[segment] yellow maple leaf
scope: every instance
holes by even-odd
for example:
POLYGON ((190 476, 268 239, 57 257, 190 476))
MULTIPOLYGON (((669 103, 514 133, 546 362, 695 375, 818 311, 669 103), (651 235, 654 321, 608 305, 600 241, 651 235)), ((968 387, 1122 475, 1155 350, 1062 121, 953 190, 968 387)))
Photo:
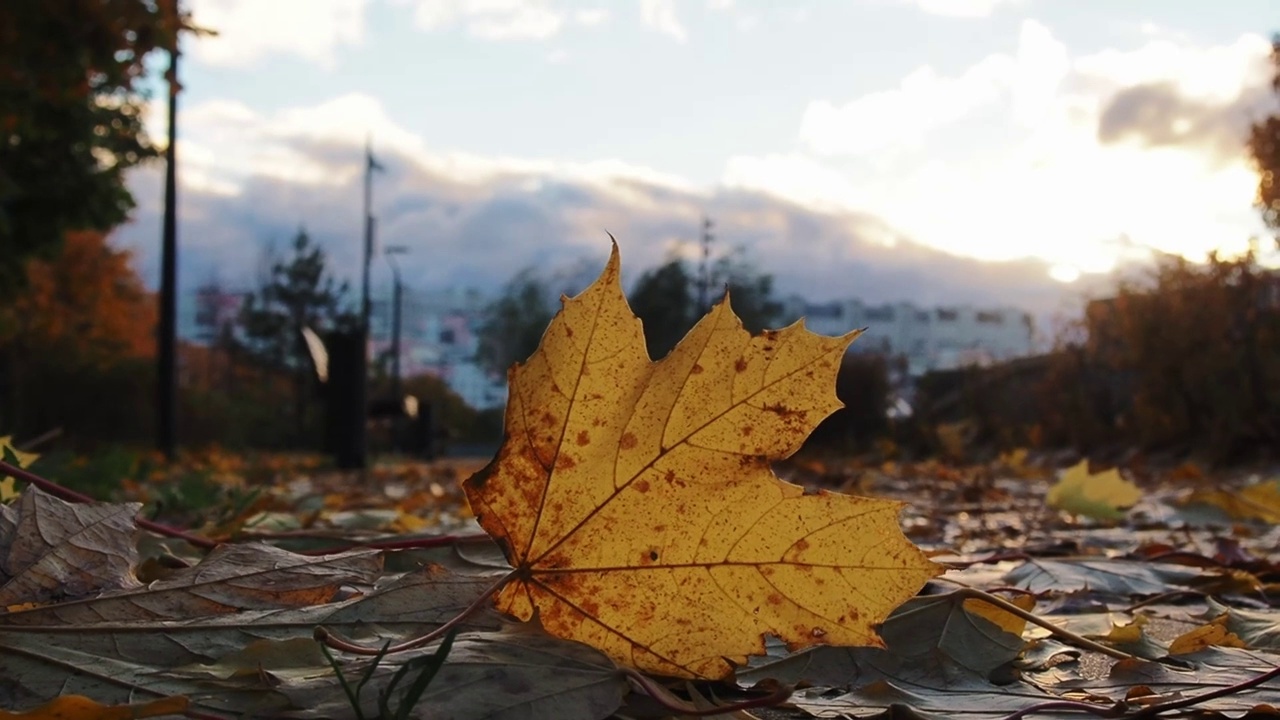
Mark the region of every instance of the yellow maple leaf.
POLYGON ((469 502, 484 529, 500 543, 517 573, 496 596, 497 608, 525 621, 536 616, 548 632, 595 646, 619 662, 649 672, 691 678, 723 678, 751 655, 765 652, 764 636, 775 635, 794 649, 819 644, 883 646, 874 626, 942 570, 906 539, 896 520, 903 503, 805 490, 775 477, 769 461, 792 454, 816 424, 840 406, 833 388, 838 365, 855 333, 836 338, 813 335, 801 323, 752 337, 723 300, 662 361, 652 363, 647 355, 640 322, 630 311, 620 286, 620 263, 616 243, 602 276, 576 298, 566 298, 531 359, 511 368, 504 444, 494 461, 463 483, 469 502))
POLYGON ((16 465, 21 468, 29 467, 32 463, 38 459, 40 455, 20 451, 14 446, 12 436, 0 436, 0 460, 3 460, 6 456, 11 455, 16 461, 16 465))
POLYGON ((1141 499, 1141 491, 1132 483, 1122 478, 1115 468, 1095 474, 1089 472, 1087 459, 1065 471, 1057 483, 1050 488, 1046 500, 1048 506, 1075 514, 1106 520, 1119 520, 1125 516, 1124 508, 1131 506, 1141 499))
POLYGON ((1172 656, 1192 653, 1200 651, 1212 646, 1240 648, 1249 647, 1242 639, 1226 627, 1227 615, 1224 614, 1210 622, 1186 632, 1172 641, 1169 647, 1168 654, 1172 656))
POLYGON ((1234 519, 1245 520, 1260 520, 1265 522, 1280 523, 1280 478, 1247 486, 1237 491, 1214 488, 1194 491, 1181 502, 1185 505, 1199 503, 1217 506, 1234 519))

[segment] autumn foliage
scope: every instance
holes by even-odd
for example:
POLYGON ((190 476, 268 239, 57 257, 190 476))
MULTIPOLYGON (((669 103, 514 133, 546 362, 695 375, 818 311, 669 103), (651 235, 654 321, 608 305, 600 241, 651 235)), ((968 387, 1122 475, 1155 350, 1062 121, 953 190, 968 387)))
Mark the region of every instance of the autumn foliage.
POLYGON ((79 364, 102 367, 123 359, 144 358, 154 356, 155 343, 156 301, 133 270, 130 252, 111 248, 102 232, 81 231, 68 233, 59 254, 51 260, 30 260, 26 267, 27 286, 7 311, 12 334, 8 339, 28 354, 54 355, 79 364))
POLYGON ((133 269, 130 253, 112 247, 102 232, 69 232, 56 255, 48 260, 31 258, 24 264, 25 289, 0 309, 0 422, 26 438, 60 427, 70 434, 103 439, 141 438, 145 432, 146 404, 150 396, 156 302, 133 269))

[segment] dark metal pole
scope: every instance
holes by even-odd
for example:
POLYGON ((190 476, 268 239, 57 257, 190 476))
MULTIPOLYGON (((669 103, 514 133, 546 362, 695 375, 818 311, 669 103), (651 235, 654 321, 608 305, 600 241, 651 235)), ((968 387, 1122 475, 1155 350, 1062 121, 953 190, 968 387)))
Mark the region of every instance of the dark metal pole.
POLYGON ((708 311, 708 300, 710 281, 710 274, 709 261, 710 247, 713 236, 711 232, 712 221, 704 215, 700 241, 702 254, 699 272, 698 291, 698 314, 708 311))
POLYGON ((370 324, 370 267, 373 244, 373 220, 371 211, 372 193, 372 176, 375 166, 375 162, 372 155, 371 148, 367 142, 366 149, 366 170, 364 178, 364 202, 363 206, 364 232, 363 265, 361 313, 362 325, 367 336, 370 324))
POLYGON ((370 267, 374 238, 374 219, 372 213, 372 176, 374 171, 382 168, 373 158, 371 144, 366 142, 366 168, 364 180, 363 217, 363 253, 360 327, 359 331, 360 349, 357 372, 358 393, 354 401, 359 415, 358 422, 353 423, 353 428, 359 436, 351 441, 359 447, 358 467, 365 468, 367 463, 367 426, 366 422, 368 409, 368 352, 370 333, 370 267))
MULTIPOLYGON (((175 16, 167 77, 169 92, 168 117, 168 143, 165 154, 166 167, 161 267, 160 312, 158 335, 157 438, 158 449, 171 461, 176 453, 177 376, 176 369, 177 334, 176 329, 177 272, 176 204, 177 200, 176 165, 176 138, 177 98, 180 87, 178 80, 178 22, 175 16)), ((178 15, 177 2, 172 5, 174 16, 178 15)))
POLYGON ((394 279, 393 317, 392 338, 392 397, 399 403, 401 398, 401 349, 402 295, 402 285, 398 266, 393 263, 392 267, 394 279))

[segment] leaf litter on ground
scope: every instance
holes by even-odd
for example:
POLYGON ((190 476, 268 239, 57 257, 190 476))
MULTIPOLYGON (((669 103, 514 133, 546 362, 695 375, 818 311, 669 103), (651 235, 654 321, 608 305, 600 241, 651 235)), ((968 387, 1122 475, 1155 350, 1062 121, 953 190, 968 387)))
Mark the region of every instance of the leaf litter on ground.
MULTIPOLYGON (((794 650, 775 632, 761 638, 763 653, 724 679, 693 683, 652 668, 648 678, 605 653, 543 631, 538 620, 518 624, 482 601, 522 558, 482 535, 459 486, 485 461, 384 464, 360 477, 328 470, 306 457, 263 457, 254 462, 219 452, 151 472, 144 482, 120 482, 114 503, 67 503, 26 484, 0 515, 0 706, 36 720, 58 715, 38 708, 60 694, 81 695, 110 715, 138 703, 182 703, 189 717, 377 717, 380 690, 400 671, 436 651, 439 641, 386 654, 332 653, 345 678, 368 677, 358 713, 314 637, 317 627, 369 648, 401 645, 463 617, 444 665, 406 716, 440 718, 675 717, 685 713, 655 703, 654 696, 689 698, 684 707, 786 696, 785 685, 797 688, 783 705, 764 711, 739 710, 738 717, 1082 717, 1236 717, 1280 705, 1277 528, 1264 514, 1275 479, 1211 474, 1183 465, 1162 474, 1144 466, 1129 474, 1143 495, 1118 518, 1059 511, 1048 500, 1051 478, 1065 462, 1019 450, 987 464, 869 462, 846 458, 775 460, 777 474, 819 498, 819 491, 852 492, 904 503, 899 527, 946 571, 912 599, 900 598, 878 630, 885 647, 816 647, 794 650), (983 591, 997 591, 1018 613, 985 602, 983 591), (198 497, 214 504, 200 509, 182 505, 198 497), (165 523, 181 524, 188 534, 165 533, 165 523), (133 524, 140 507, 151 525, 133 524)), ((855 575, 844 592, 860 593, 855 575)))

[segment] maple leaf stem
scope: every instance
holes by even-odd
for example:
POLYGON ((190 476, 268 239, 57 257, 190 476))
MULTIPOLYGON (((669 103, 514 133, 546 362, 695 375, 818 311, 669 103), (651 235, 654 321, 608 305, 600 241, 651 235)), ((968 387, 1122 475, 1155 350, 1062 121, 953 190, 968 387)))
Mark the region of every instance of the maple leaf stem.
POLYGON ((1055 636, 1079 647, 1101 653, 1120 660, 1137 659, 1135 656, 1089 639, 1058 626, 999 597, 972 587, 962 587, 955 593, 962 597, 980 600, 1043 628, 1049 631, 1055 636))
POLYGON ((1128 720, 1137 720, 1143 718, 1151 718, 1175 710, 1191 707, 1209 700, 1234 694, 1263 684, 1280 676, 1280 666, 1267 672, 1236 684, 1194 696, 1151 705, 1133 712, 1128 712, 1121 706, 1100 707, 1095 705, 1064 700, 1043 702, 1023 708, 1000 719, 1003 720, 1018 720, 1038 713, 1056 710, 1077 710, 1105 718, 1124 718, 1128 720))
POLYGON ((1168 711, 1190 707, 1206 701, 1233 694, 1261 685, 1280 676, 1280 666, 1267 672, 1236 684, 1211 691, 1199 695, 1149 706, 1132 714, 1130 718, 1148 718, 1168 711))
POLYGON ((354 654, 370 656, 400 652, 424 646, 445 635, 483 607, 506 583, 517 576, 519 570, 513 570, 496 581, 459 613, 436 629, 426 634, 396 645, 372 647, 359 644, 341 637, 322 626, 317 626, 313 633, 314 639, 330 648, 354 654))
POLYGON ((314 550, 300 551, 303 555, 323 555, 339 553, 355 549, 395 550, 418 549, 424 549, 472 543, 493 543, 492 539, 486 533, 472 533, 457 535, 440 535, 427 537, 380 541, 356 542, 314 550))
POLYGON ((1118 717, 1113 706, 1099 706, 1086 703, 1066 700, 1056 700, 1039 703, 1025 707, 1015 712, 1000 718, 1000 720, 1016 720, 1040 713, 1059 710, 1074 710, 1105 718, 1111 718, 1118 717))
MULTIPOLYGON (((64 487, 52 481, 0 460, 0 476, 8 475, 37 487, 49 494, 69 502, 82 503, 92 503, 98 501, 91 497, 64 487)), ((174 527, 137 517, 136 524, 142 528, 163 535, 183 540, 195 546, 207 549, 214 549, 220 544, 212 539, 199 536, 174 527)))
POLYGON ((717 705, 707 708, 699 708, 677 697, 653 679, 632 668, 622 667, 621 671, 647 695, 659 704, 681 716, 707 716, 734 713, 754 708, 777 706, 791 697, 794 688, 782 685, 769 694, 729 704, 717 705))

